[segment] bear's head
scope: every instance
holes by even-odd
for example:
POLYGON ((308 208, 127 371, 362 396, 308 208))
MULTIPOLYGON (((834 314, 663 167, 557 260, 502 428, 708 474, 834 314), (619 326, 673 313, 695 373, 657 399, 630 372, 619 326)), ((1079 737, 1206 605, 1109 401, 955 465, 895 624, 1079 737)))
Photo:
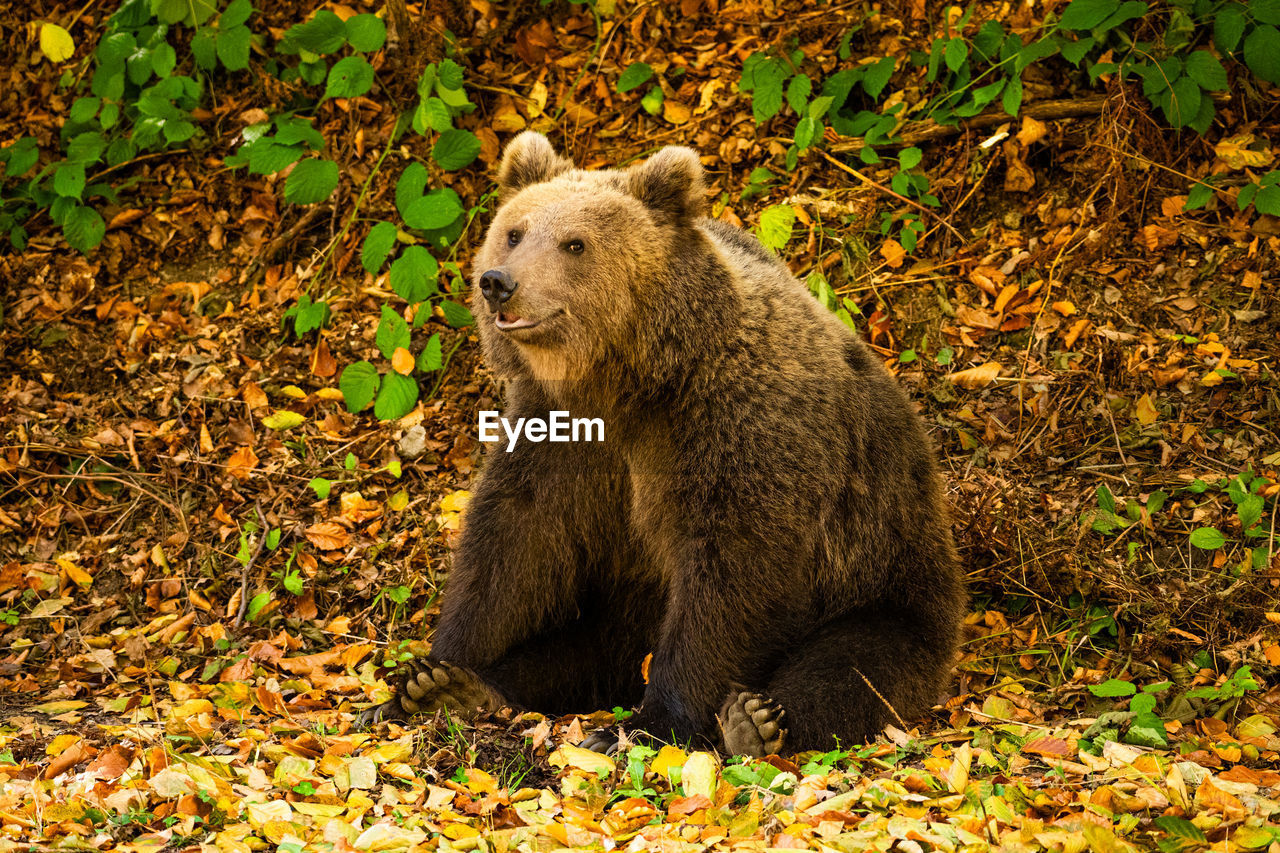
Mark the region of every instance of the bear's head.
POLYGON ((652 290, 670 276, 664 275, 672 250, 704 214, 703 170, 694 150, 668 146, 641 164, 625 169, 584 171, 558 155, 543 135, 524 131, 506 147, 498 175, 501 203, 475 261, 472 303, 490 366, 500 374, 527 375, 540 380, 570 380, 584 377, 603 361, 635 350, 630 342, 637 324, 653 324, 641 315, 645 305, 661 297, 652 290))

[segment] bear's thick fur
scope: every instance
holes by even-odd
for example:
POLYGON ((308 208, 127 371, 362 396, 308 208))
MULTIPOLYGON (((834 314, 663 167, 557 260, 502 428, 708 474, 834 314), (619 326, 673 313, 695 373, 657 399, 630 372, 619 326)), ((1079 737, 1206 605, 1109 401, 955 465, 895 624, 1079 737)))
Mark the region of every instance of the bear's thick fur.
MULTIPOLYGON (((854 744, 933 705, 952 664, 965 597, 930 444, 910 403, 877 358, 751 235, 704 217, 704 173, 693 150, 671 146, 629 170, 583 171, 557 155, 543 136, 527 131, 511 141, 500 167, 501 203, 476 262, 474 309, 488 366, 508 384, 506 418, 547 417, 551 409, 605 420, 603 443, 504 442, 492 449, 465 518, 429 659, 407 667, 398 693, 381 714, 511 705, 551 713, 640 705, 627 726, 661 738, 718 737, 729 751, 759 754, 854 744), (641 662, 651 653, 646 684, 641 662)), ((597 749, 613 739, 610 733, 590 741, 597 749)))

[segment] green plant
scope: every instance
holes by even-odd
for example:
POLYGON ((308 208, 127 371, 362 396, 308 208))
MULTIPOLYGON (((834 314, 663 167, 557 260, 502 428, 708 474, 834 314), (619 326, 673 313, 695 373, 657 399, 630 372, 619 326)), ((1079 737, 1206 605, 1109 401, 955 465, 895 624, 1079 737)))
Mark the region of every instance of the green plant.
MULTIPOLYGON (((1280 77, 1280 5, 1271 0, 1226 3, 1219 0, 1168 0, 1159 4, 1126 0, 1073 0, 1028 41, 993 18, 971 27, 972 16, 982 8, 974 5, 930 42, 927 50, 912 51, 907 64, 924 73, 923 101, 910 107, 914 119, 952 125, 998 104, 1010 116, 1018 116, 1023 104, 1023 75, 1028 68, 1056 57, 1085 74, 1090 85, 1109 75, 1140 84, 1143 95, 1173 129, 1188 127, 1204 135, 1215 117, 1214 94, 1228 90, 1229 76, 1222 58, 1238 61, 1259 79, 1276 84, 1280 77)), ((790 171, 806 150, 822 145, 827 125, 841 136, 862 139, 859 156, 865 164, 880 163, 882 147, 893 141, 908 105, 900 99, 891 103, 883 97, 898 66, 894 57, 871 57, 825 76, 820 85, 807 73, 804 53, 794 49, 755 52, 745 59, 738 91, 750 96, 753 116, 759 125, 789 109, 795 120, 793 143, 786 151, 785 166, 790 171)), ((935 208, 939 204, 919 167, 924 157, 919 148, 901 150, 891 186, 898 195, 935 208)), ((1236 201, 1242 211, 1252 203, 1260 213, 1280 211, 1280 175, 1271 172, 1244 186, 1236 201)), ((925 230, 916 213, 885 213, 879 229, 887 236, 896 223, 903 223, 899 240, 908 252, 913 252, 925 230)), ((1213 179, 1196 182, 1188 199, 1188 209, 1204 205, 1216 187, 1213 179)), ((841 60, 851 60, 849 42, 856 29, 846 33, 837 52, 841 60)), ((751 181, 752 196, 759 191, 759 182, 751 181)))

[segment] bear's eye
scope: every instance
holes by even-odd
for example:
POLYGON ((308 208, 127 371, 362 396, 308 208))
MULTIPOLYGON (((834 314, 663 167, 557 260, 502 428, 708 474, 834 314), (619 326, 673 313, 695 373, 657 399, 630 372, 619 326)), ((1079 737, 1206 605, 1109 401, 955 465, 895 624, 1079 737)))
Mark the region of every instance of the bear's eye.
POLYGON ((585 248, 583 241, 579 239, 575 239, 568 242, 565 247, 568 251, 574 254, 581 254, 585 248))
POLYGON ((521 232, 517 230, 511 230, 508 234, 508 246, 514 247, 520 243, 522 236, 521 232))

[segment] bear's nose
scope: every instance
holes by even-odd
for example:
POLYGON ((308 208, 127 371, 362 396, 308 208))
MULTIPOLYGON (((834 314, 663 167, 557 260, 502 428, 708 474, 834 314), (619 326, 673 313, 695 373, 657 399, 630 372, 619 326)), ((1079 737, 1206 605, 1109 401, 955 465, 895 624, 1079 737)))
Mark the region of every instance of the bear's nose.
POLYGON ((508 300, 519 285, 506 270, 499 268, 487 271, 482 274, 480 281, 480 289, 491 310, 495 312, 508 300))

